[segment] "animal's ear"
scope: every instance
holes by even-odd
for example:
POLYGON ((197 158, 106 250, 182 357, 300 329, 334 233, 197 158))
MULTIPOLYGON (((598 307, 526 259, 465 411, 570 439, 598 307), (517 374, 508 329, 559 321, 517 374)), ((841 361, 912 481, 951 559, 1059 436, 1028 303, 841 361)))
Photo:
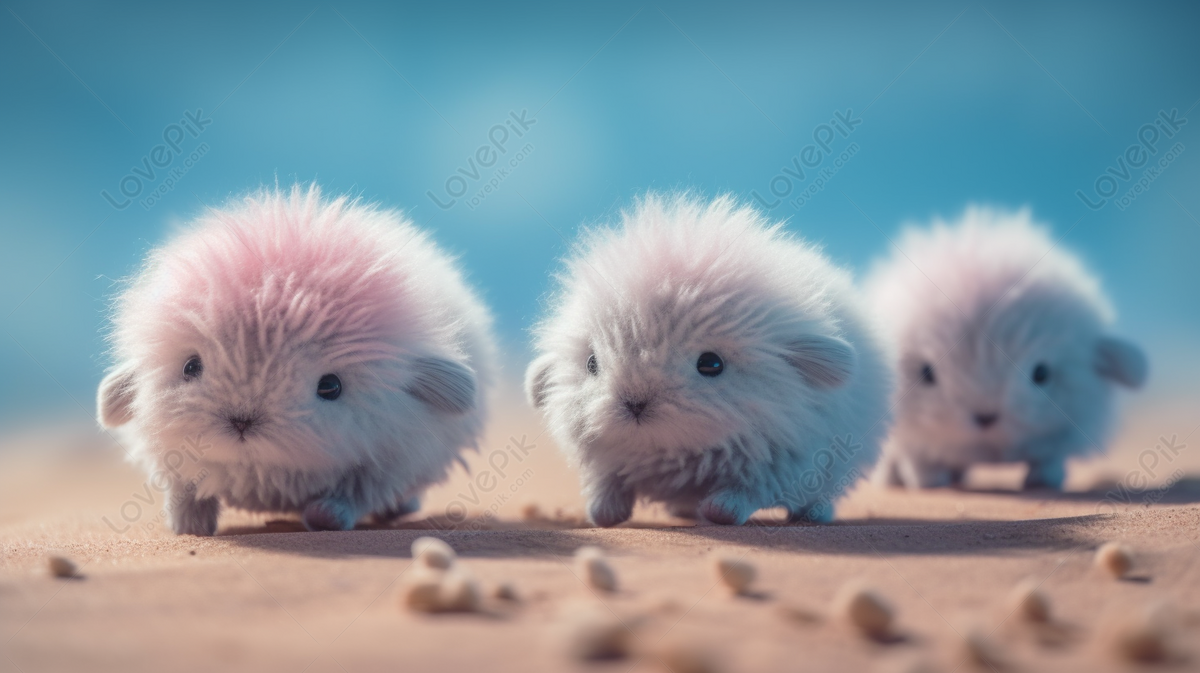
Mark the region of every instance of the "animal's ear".
POLYGON ((132 404, 134 396, 134 372, 130 366, 121 366, 111 372, 101 381, 97 396, 97 417, 101 426, 108 428, 116 427, 124 424, 132 419, 132 404))
POLYGON ((789 342, 786 346, 785 360, 799 372, 811 386, 822 388, 836 388, 847 382, 853 372, 856 362, 856 351, 850 343, 839 338, 815 335, 807 335, 789 342))
POLYGON ((1096 371, 1102 377, 1130 388, 1139 388, 1145 381, 1148 370, 1147 358, 1139 347, 1127 341, 1111 337, 1102 337, 1098 340, 1095 364, 1096 371))
POLYGON ((525 390, 528 402, 535 408, 541 408, 545 405, 546 391, 549 384, 549 377, 551 372, 552 360, 551 356, 547 354, 535 359, 528 367, 525 378, 525 390))
POLYGON ((474 408, 476 388, 475 374, 470 368, 460 363, 447 359, 431 357, 416 358, 412 365, 416 373, 414 378, 407 388, 407 392, 436 410, 451 413, 464 413, 474 408))

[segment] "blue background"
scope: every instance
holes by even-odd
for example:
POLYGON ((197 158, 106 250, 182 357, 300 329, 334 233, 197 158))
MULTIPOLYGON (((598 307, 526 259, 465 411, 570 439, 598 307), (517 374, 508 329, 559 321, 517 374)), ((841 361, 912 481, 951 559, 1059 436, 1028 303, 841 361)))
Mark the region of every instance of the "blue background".
MULTIPOLYGON (((1152 394, 1195 393, 1199 356, 1200 147, 1192 148, 1200 121, 1200 23, 1196 3, 1116 4, 975 3, 755 5, 613 4, 592 8, 492 3, 443 7, 372 5, 101 6, 13 2, 0 12, 0 401, 0 421, 9 426, 55 418, 87 419, 106 362, 103 332, 114 280, 133 273, 145 253, 203 208, 262 185, 317 180, 328 191, 353 193, 406 211, 458 255, 496 313, 508 374, 519 375, 528 357, 527 330, 536 318, 557 259, 580 224, 606 220, 646 189, 769 194, 769 184, 837 110, 862 120, 849 138, 836 138, 836 153, 855 141, 859 151, 800 208, 783 202, 770 213, 824 246, 832 257, 862 273, 904 222, 958 214, 970 202, 1032 209, 1101 274, 1121 313, 1119 330, 1146 345, 1154 365, 1152 394), (1188 147, 1128 208, 1087 209, 1075 191, 1095 199, 1094 185, 1160 110, 1190 119, 1175 139, 1188 147), (481 204, 439 208, 426 192, 445 200, 447 182, 488 139, 489 128, 524 110, 536 121, 522 140, 534 148, 481 204), (100 192, 118 197, 121 181, 160 143, 164 129, 197 108, 213 122, 182 147, 209 149, 155 204, 113 209, 100 192)), ((814 183, 811 172, 791 195, 814 183)), ((147 182, 141 200, 163 180, 147 182)))

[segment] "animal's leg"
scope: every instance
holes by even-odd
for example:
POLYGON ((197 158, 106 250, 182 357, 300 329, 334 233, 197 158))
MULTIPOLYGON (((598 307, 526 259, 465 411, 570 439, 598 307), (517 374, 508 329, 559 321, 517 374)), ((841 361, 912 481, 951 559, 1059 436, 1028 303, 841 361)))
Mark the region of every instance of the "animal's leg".
POLYGON ((631 518, 636 493, 617 475, 605 475, 590 482, 585 490, 589 518, 595 526, 608 527, 617 525, 631 518))
POLYGON ((1066 475, 1065 460, 1060 458, 1041 461, 1030 461, 1029 468, 1024 484, 1024 488, 1045 488, 1057 490, 1061 490, 1066 475))
POLYGON ((421 506, 419 498, 414 497, 406 500, 399 500, 391 506, 385 509, 372 514, 373 521, 379 524, 385 524, 418 511, 421 506))
POLYGON ((170 503, 169 508, 172 527, 176 534, 187 534, 201 536, 212 536, 216 533, 220 506, 219 499, 215 497, 203 498, 195 498, 195 485, 176 484, 169 492, 170 503))
POLYGON ((699 505, 699 514, 711 522, 724 525, 743 525, 753 513, 761 508, 756 505, 752 504, 748 495, 743 491, 735 489, 721 489, 710 493, 699 505))
POLYGON ((824 524, 831 522, 834 516, 834 506, 830 503, 826 501, 817 502, 794 508, 788 508, 788 519, 789 523, 801 523, 824 524))
POLYGON ((332 531, 349 530, 353 528, 358 518, 357 512, 353 505, 345 498, 333 494, 311 502, 305 508, 302 515, 303 523, 309 531, 332 531))

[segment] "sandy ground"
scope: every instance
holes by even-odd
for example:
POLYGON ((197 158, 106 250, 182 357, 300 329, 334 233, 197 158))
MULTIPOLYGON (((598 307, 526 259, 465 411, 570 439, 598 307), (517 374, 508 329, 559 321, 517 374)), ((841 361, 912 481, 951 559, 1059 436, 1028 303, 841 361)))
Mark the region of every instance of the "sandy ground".
POLYGON ((577 482, 532 414, 514 400, 505 405, 469 475, 462 471, 429 493, 422 513, 394 527, 331 533, 306 533, 293 521, 227 512, 216 538, 175 537, 161 526, 162 495, 122 459, 117 445, 89 430, 66 426, 8 437, 0 448, 0 671, 112 670, 403 671, 667 671, 655 654, 674 647, 705 653, 721 671, 900 670, 923 661, 933 670, 1127 670, 1110 652, 1121 622, 1153 603, 1166 605, 1171 653, 1162 670, 1200 670, 1200 479, 1200 456, 1195 403, 1146 405, 1127 421, 1108 458, 1071 467, 1070 494, 1012 493, 1021 469, 973 473, 970 491, 939 490, 915 494, 860 485, 841 504, 834 526, 778 526, 767 513, 745 528, 694 527, 651 508, 639 509, 632 524, 605 531, 581 525, 577 482), (423 615, 400 608, 399 598, 411 567, 410 542, 430 531, 449 542, 486 589, 511 581, 522 599, 514 603, 488 598, 480 615, 423 615), (831 600, 843 583, 864 579, 893 604, 898 628, 888 643, 864 639, 828 613, 831 600), (565 651, 573 616, 591 609, 632 628, 634 657, 609 663, 578 664, 565 651), (601 595, 587 587, 572 569, 571 554, 585 543, 606 548, 621 585, 616 595, 601 595), (733 598, 714 578, 707 558, 715 548, 730 547, 760 571, 752 594, 733 598), (1035 628, 1012 616, 1005 599, 1019 580, 1032 576, 1053 602, 1054 624, 1035 628), (1092 569, 1093 550, 1107 540, 1122 540, 1137 550, 1133 576, 1119 582, 1092 569), (1003 661, 981 668, 962 659, 963 638, 972 633, 986 635, 1003 661), (53 579, 45 569, 48 554, 64 554, 82 566, 80 579, 53 579), (541 514, 527 521, 521 510, 535 503, 541 514))

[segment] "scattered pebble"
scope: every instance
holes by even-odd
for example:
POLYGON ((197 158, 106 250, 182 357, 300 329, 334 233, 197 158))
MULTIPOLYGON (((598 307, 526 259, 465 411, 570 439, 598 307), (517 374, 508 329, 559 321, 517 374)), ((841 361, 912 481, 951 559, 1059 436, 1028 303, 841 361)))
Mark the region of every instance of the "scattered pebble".
POLYGON ((586 661, 620 659, 630 656, 632 641, 632 631, 611 613, 597 610, 584 610, 570 617, 568 624, 568 650, 572 657, 586 661))
POLYGON ((428 570, 420 570, 411 574, 406 583, 403 595, 404 604, 410 609, 421 612, 439 612, 441 603, 440 597, 442 574, 428 570))
POLYGON ((1115 542, 1107 542, 1097 550, 1094 561, 1095 565, 1118 579, 1125 577, 1132 568, 1133 564, 1133 556, 1132 551, 1128 546, 1115 542))
POLYGON ((495 587, 493 594, 495 598, 500 600, 516 602, 520 600, 519 595, 514 585, 509 582, 503 582, 495 587))
POLYGON ((450 612, 475 612, 479 610, 482 604, 482 592, 477 580, 462 568, 456 568, 447 572, 441 579, 438 601, 440 610, 450 612))
POLYGON ((48 566, 51 573, 54 577, 65 578, 72 578, 76 576, 78 570, 76 564, 68 558, 61 556, 52 556, 48 558, 48 566))
POLYGON ((755 566, 749 562, 742 559, 740 554, 728 550, 715 553, 712 558, 714 571, 720 581, 724 583, 732 593, 739 595, 746 593, 755 579, 757 574, 755 566))
POLYGON ((873 590, 858 582, 850 582, 842 587, 834 601, 833 608, 834 613, 855 627, 865 635, 878 639, 887 638, 891 633, 894 612, 890 604, 873 590))
POLYGON ((997 643, 980 629, 971 629, 963 636, 962 647, 962 654, 967 663, 984 670, 996 671, 1008 668, 1008 663, 997 643))
POLYGON ((1163 607, 1155 605, 1147 608, 1121 624, 1114 630, 1112 644, 1117 655, 1128 661, 1143 663, 1159 662, 1168 658, 1167 632, 1163 607))
POLYGON ((412 544, 411 549, 413 558, 428 568, 441 569, 448 569, 453 565, 456 555, 453 549, 441 539, 426 536, 417 538, 412 544))
POLYGON ((607 592, 617 592, 616 576, 600 548, 592 546, 586 546, 578 549, 575 555, 576 571, 590 587, 607 592))
POLYGON ((1014 614, 1024 621, 1035 623, 1049 623, 1051 619, 1051 608, 1048 596, 1039 589, 1039 583, 1030 577, 1019 583, 1012 591, 1009 601, 1014 614))
POLYGON ((658 654, 658 658, 665 668, 674 673, 717 673, 722 670, 712 653, 693 643, 673 642, 663 647, 658 654))

